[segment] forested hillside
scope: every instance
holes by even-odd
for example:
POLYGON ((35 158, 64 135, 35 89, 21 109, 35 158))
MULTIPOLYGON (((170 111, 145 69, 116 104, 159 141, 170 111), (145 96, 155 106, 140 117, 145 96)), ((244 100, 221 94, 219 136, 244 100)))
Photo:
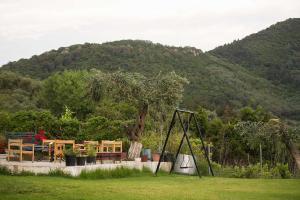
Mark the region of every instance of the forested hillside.
POLYGON ((234 42, 214 49, 211 53, 219 57, 225 58, 231 61, 242 65, 268 79, 272 81, 276 84, 284 84, 298 88, 300 88, 300 18, 290 19, 283 22, 280 22, 264 30, 246 37, 246 38, 234 42))
POLYGON ((41 85, 39 81, 30 78, 22 77, 21 75, 11 72, 2 71, 0 74, 0 110, 3 111, 8 111, 13 112, 21 110, 36 109, 36 104, 35 97, 41 85))
POLYGON ((37 79, 42 80, 56 72, 67 70, 91 69, 95 68, 104 71, 120 71, 138 72, 148 77, 158 74, 160 71, 165 72, 173 70, 180 75, 187 78, 190 83, 186 88, 182 107, 195 108, 199 105, 222 112, 225 107, 238 108, 248 105, 260 105, 277 115, 296 120, 300 118, 300 90, 298 86, 299 61, 297 56, 299 55, 299 20, 292 19, 272 26, 266 30, 248 37, 244 40, 238 41, 230 45, 226 45, 211 52, 205 53, 198 49, 191 47, 184 48, 165 46, 147 41, 126 40, 99 44, 85 44, 59 48, 28 59, 24 59, 4 65, 1 69, 16 72, 37 79), (284 67, 289 63, 289 68, 284 67), (277 38, 279 42, 273 41, 277 38), (285 50, 291 53, 286 54, 285 50), (283 35, 282 30, 286 30, 283 35), (285 77, 282 73, 287 74, 285 77))

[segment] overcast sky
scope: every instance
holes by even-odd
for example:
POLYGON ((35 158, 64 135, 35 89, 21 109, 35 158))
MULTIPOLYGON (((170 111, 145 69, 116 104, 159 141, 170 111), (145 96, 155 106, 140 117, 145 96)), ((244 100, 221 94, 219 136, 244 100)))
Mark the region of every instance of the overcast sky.
POLYGON ((277 22, 290 18, 300 17, 300 0, 146 0, 47 0, 0 0, 0 65, 23 58, 28 58, 36 54, 63 46, 87 42, 100 43, 108 41, 127 39, 141 39, 176 46, 193 46, 206 51, 223 44, 231 42, 235 39, 240 39, 250 34, 263 29, 277 22))

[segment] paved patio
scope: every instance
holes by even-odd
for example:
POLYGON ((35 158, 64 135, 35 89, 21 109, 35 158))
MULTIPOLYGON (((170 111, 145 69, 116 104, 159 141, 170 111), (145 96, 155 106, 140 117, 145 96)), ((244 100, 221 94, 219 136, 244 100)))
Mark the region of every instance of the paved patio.
MULTIPOLYGON (((59 162, 39 161, 32 162, 30 161, 24 161, 20 162, 16 161, 12 161, 8 162, 4 153, 0 157, 0 166, 4 166, 16 173, 23 171, 29 171, 35 173, 35 174, 40 173, 46 174, 53 170, 59 169, 74 176, 76 176, 80 174, 83 169, 88 171, 98 169, 114 169, 118 167, 122 167, 133 168, 141 170, 143 169, 143 167, 147 168, 154 172, 157 166, 158 162, 154 162, 148 161, 149 162, 131 161, 122 161, 118 163, 108 163, 108 162, 103 164, 99 163, 90 165, 80 166, 66 166, 64 161, 59 162)), ((160 169, 166 171, 170 170, 171 164, 170 162, 162 162, 160 169)))

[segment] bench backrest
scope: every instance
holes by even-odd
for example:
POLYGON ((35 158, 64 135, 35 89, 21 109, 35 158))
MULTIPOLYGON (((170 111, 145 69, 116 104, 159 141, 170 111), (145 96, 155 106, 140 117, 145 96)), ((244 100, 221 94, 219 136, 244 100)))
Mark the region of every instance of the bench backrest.
POLYGON ((6 132, 5 134, 7 142, 10 139, 22 139, 23 141, 23 143, 34 143, 35 141, 35 133, 33 132, 6 132))

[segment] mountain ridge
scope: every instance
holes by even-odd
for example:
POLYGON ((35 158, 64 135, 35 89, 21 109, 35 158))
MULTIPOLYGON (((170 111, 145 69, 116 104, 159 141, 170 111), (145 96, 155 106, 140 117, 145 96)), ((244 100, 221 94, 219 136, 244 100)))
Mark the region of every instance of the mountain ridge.
POLYGON ((297 93, 291 86, 283 84, 277 84, 273 81, 250 69, 244 65, 229 59, 225 56, 216 55, 215 51, 203 52, 202 50, 192 47, 178 47, 163 45, 149 41, 135 40, 119 40, 121 41, 110 42, 99 44, 93 43, 89 43, 73 45, 46 52, 37 56, 33 56, 29 59, 24 59, 6 64, 1 67, 0 71, 12 71, 23 75, 42 80, 55 73, 66 70, 89 70, 94 68, 109 72, 119 70, 142 73, 147 76, 150 76, 160 72, 171 71, 175 71, 179 74, 189 79, 190 83, 186 88, 183 106, 194 108, 198 106, 204 106, 210 109, 214 109, 221 110, 228 105, 233 108, 239 108, 248 105, 256 106, 261 105, 275 114, 279 116, 283 116, 290 119, 300 119, 300 92, 297 93))

